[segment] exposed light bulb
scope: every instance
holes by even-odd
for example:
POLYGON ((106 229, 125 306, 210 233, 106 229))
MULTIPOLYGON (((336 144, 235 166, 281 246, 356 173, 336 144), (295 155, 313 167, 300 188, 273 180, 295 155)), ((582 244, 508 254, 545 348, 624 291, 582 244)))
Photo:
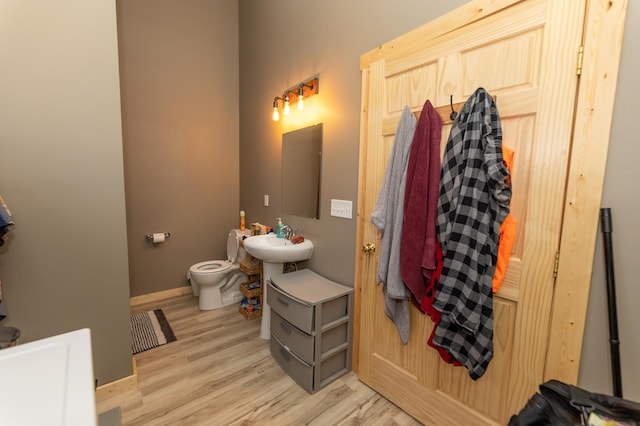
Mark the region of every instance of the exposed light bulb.
POLYGON ((298 94, 298 103, 297 101, 298 110, 302 111, 304 107, 304 99, 303 88, 300 88, 298 94))
POLYGON ((283 112, 285 116, 288 116, 290 112, 290 107, 289 96, 287 93, 284 98, 284 105, 283 112))
POLYGON ((278 105, 278 101, 280 98, 276 96, 273 100, 273 105, 272 103, 273 108, 272 117, 273 121, 279 121, 280 115, 279 117, 278 105))

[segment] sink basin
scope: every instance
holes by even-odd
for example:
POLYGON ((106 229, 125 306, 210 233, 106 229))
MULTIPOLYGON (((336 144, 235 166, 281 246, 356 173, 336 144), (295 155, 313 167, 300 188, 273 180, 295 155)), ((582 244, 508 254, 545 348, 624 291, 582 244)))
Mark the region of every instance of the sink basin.
MULTIPOLYGON (((243 240, 243 245, 245 249, 250 255, 263 261, 263 279, 266 284, 272 277, 283 273, 283 269, 282 264, 286 262, 295 262, 310 259, 313 251, 313 243, 309 240, 305 239, 302 243, 294 244, 291 241, 284 238, 277 238, 275 234, 251 236, 243 240)), ((264 286, 262 300, 262 309, 260 337, 265 340, 270 340, 270 307, 268 303, 267 290, 269 286, 264 286)))
POLYGON ((274 263, 295 262, 310 259, 313 249, 313 243, 309 240, 305 239, 302 243, 294 244, 291 241, 284 238, 277 238, 275 234, 251 236, 243 241, 244 249, 251 255, 265 262, 274 263))

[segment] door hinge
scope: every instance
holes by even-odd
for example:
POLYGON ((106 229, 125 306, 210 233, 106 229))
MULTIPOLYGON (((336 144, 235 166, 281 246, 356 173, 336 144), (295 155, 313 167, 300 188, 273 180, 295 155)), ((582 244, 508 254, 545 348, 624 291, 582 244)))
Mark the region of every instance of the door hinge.
POLYGON ((557 277, 559 266, 559 261, 560 253, 561 252, 557 251, 555 257, 554 267, 553 276, 554 278, 558 278, 557 277))
POLYGON ((576 75, 579 76, 581 75, 583 63, 584 50, 584 46, 580 46, 578 52, 577 60, 577 64, 576 75))

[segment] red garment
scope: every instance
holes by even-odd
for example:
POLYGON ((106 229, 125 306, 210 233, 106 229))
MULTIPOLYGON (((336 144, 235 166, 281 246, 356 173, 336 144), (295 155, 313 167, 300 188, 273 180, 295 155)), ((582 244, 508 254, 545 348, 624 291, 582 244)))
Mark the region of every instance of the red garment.
MULTIPOLYGON (((433 320, 435 325, 439 322, 441 313, 435 310, 432 305, 436 292, 436 288, 443 265, 443 253, 437 240, 436 227, 437 206, 439 193, 441 166, 440 150, 442 121, 438 113, 427 99, 421 113, 414 135, 408 160, 404 204, 404 217, 400 253, 400 265, 403 281, 412 294, 415 305, 433 320)), ((433 332, 427 343, 438 351, 442 359, 451 364, 460 365, 446 350, 432 343, 433 332)))
POLYGON ((437 207, 441 166, 440 151, 442 120, 439 114, 427 99, 425 103, 415 130, 408 161, 404 203, 404 214, 400 253, 400 266, 402 279, 417 303, 421 303, 424 298, 433 273, 436 268, 436 247, 437 243, 436 228, 437 207))

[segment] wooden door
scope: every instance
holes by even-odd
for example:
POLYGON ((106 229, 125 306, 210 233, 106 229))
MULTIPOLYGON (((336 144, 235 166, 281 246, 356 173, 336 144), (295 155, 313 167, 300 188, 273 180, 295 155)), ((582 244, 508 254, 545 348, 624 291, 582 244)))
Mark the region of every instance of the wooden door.
MULTIPOLYGON (((448 365, 425 343, 433 327, 432 321, 412 306, 410 342, 403 346, 394 324, 385 316, 382 289, 376 282, 377 255, 372 250, 359 252, 356 263, 356 331, 354 367, 360 379, 425 424, 505 424, 510 415, 517 412, 545 378, 545 369, 552 370, 563 361, 548 360, 550 338, 556 346, 564 345, 552 331, 562 321, 582 321, 586 310, 586 298, 574 306, 566 297, 562 306, 554 306, 558 261, 566 210, 569 167, 577 161, 572 159, 573 126, 579 87, 579 60, 586 17, 607 12, 615 2, 579 0, 507 0, 499 1, 474 1, 361 57, 363 106, 361 136, 357 247, 380 246, 380 235, 370 221, 402 109, 407 104, 417 115, 428 98, 445 120, 441 144, 443 150, 450 130, 450 95, 457 110, 478 87, 484 87, 496 100, 502 123, 504 144, 515 150, 512 210, 519 227, 504 283, 494 300, 494 356, 485 375, 476 381, 471 380, 465 368, 448 365)), ((582 329, 573 331, 572 351, 581 343, 582 329)), ((581 230, 595 234, 598 225, 592 222, 581 230)), ((570 361, 576 374, 579 355, 570 361)), ((592 242, 586 241, 581 250, 587 254, 592 242)), ((623 17, 625 7, 617 7, 617 13, 623 17)), ((611 42, 619 50, 620 39, 611 42)), ((584 214, 594 216, 593 208, 584 214)))

